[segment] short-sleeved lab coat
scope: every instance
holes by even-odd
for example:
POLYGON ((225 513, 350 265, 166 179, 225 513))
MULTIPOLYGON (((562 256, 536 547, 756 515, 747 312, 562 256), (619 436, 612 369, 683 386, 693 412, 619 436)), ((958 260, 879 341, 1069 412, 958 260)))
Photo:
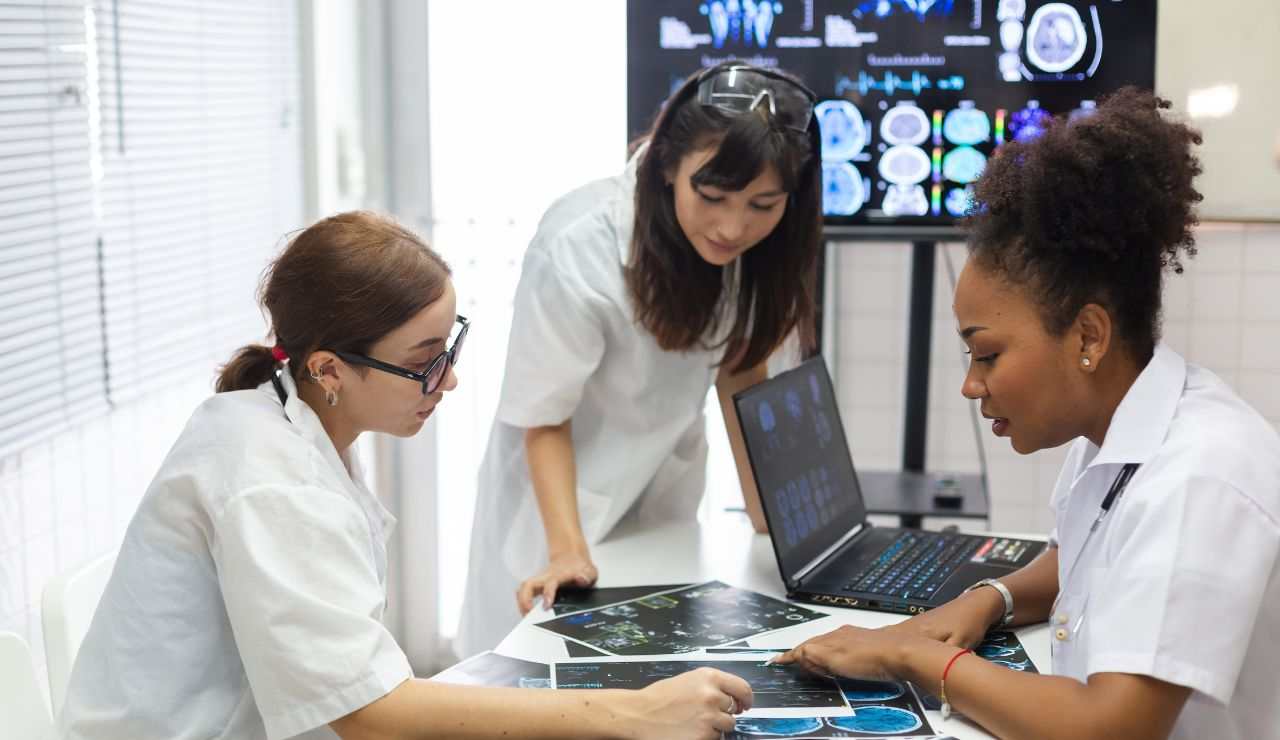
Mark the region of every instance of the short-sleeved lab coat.
POLYGON ((1213 373, 1191 364, 1162 344, 1116 410, 1101 449, 1082 437, 1072 447, 1053 495, 1059 556, 1060 596, 1051 617, 1053 672, 1085 681, 1094 673, 1112 672, 1144 675, 1193 689, 1170 737, 1176 740, 1280 738, 1280 435, 1213 373), (1117 474, 1129 462, 1141 466, 1091 538, 1088 533, 1117 474))
POLYGON ((159 469, 127 530, 115 567, 76 659, 58 732, 64 740, 131 738, 262 740, 294 737, 337 738, 326 724, 382 697, 412 675, 409 662, 381 621, 386 601, 386 544, 395 521, 362 482, 355 456, 340 457, 312 409, 298 397, 291 378, 283 377, 289 397, 283 408, 271 382, 256 389, 218 394, 199 406, 159 469))
MULTIPOLYGON (((656 523, 693 520, 704 490, 707 449, 703 408, 724 352, 723 346, 682 352, 661 350, 653 336, 637 324, 622 276, 631 248, 635 170, 640 154, 634 156, 622 174, 589 184, 561 198, 547 211, 526 253, 514 303, 514 315, 501 398, 479 475, 467 589, 459 631, 459 652, 469 654, 494 647, 520 619, 514 596, 521 581, 540 572, 548 561, 544 533, 524 451, 524 430, 571 420, 579 513, 586 540, 596 544, 626 517, 656 523)), ((726 268, 726 293, 730 296, 736 267, 726 268)), ((722 338, 730 321, 726 317, 718 327, 722 338)))

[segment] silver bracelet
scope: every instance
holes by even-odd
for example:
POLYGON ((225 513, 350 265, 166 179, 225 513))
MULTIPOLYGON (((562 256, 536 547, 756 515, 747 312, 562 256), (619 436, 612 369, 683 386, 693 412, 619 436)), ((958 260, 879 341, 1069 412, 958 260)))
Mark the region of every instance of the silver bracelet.
POLYGON ((1002 597, 1004 604, 1004 613, 1001 619, 992 626, 1005 627, 1009 625, 1013 620, 1014 614, 1014 608, 1012 595, 1008 588, 997 580, 988 578, 979 581, 965 589, 964 593, 971 591, 983 586, 990 586, 999 592, 1002 597))

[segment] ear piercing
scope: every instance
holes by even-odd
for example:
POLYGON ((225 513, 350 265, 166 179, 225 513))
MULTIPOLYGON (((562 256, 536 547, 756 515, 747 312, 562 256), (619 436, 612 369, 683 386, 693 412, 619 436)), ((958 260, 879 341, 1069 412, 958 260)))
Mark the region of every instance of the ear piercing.
POLYGON ((1092 366, 1090 358, 1086 357, 1081 357, 1081 363, 1083 367, 1088 368, 1092 366))

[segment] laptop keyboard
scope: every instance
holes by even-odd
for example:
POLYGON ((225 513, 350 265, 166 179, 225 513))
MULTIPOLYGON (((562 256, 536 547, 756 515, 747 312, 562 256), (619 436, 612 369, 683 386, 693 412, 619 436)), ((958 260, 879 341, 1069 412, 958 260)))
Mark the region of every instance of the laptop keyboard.
POLYGON ((987 538, 955 534, 917 533, 904 531, 875 559, 850 579, 844 587, 844 591, 877 594, 896 598, 924 600, 931 599, 950 574, 970 558, 987 542, 987 538))

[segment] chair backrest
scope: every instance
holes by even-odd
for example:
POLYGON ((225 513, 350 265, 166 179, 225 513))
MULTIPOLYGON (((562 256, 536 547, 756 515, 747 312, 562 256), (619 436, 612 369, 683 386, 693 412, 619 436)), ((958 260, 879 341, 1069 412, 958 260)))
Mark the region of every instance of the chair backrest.
POLYGON ((54 740, 54 731, 48 704, 39 685, 35 667, 28 644, 23 638, 13 632, 0 632, 0 719, 0 740, 54 740))
POLYGON ((113 551, 96 559, 77 569, 56 576, 44 588, 42 600, 42 618, 53 715, 57 716, 61 710, 76 655, 87 631, 113 568, 116 555, 113 551))

